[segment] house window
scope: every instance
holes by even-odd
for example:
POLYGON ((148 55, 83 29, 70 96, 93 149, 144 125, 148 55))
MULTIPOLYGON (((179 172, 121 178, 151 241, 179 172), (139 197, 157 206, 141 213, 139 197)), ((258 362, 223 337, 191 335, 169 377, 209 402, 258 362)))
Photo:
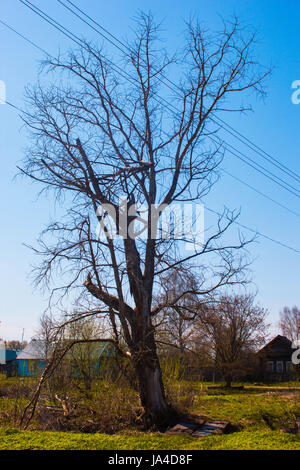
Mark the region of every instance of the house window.
POLYGON ((278 373, 283 373, 283 361, 277 361, 276 364, 276 369, 278 373))
POLYGON ((269 372, 273 372, 274 368, 274 364, 273 361, 267 361, 267 371, 269 372))
POLYGON ((293 370, 293 363, 291 361, 287 361, 289 362, 286 362, 286 369, 288 373, 292 372, 293 370))

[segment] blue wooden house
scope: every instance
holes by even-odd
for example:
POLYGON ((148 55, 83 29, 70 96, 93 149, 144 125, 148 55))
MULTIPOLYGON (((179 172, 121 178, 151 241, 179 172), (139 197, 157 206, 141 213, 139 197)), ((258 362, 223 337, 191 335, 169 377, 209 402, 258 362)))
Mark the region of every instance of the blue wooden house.
POLYGON ((17 355, 18 371, 18 376, 34 376, 40 374, 43 370, 45 366, 46 362, 46 343, 42 340, 34 339, 17 355))
MULTIPOLYGON (((101 375, 102 364, 105 368, 105 358, 110 358, 114 357, 114 349, 111 343, 103 342, 99 341, 94 343, 87 343, 75 344, 68 353, 65 359, 69 363, 71 376, 81 376, 81 366, 80 361, 85 362, 88 354, 89 360, 89 366, 92 370, 94 375, 101 375)), ((32 339, 30 343, 17 355, 18 371, 18 376, 35 376, 41 374, 47 362, 47 350, 45 341, 37 339, 32 339)))
POLYGON ((17 356, 17 351, 16 351, 12 349, 7 349, 4 344, 4 347, 1 347, 0 350, 0 364, 4 365, 10 363, 10 362, 15 360, 17 356))
POLYGON ((8 349, 5 342, 1 341, 0 344, 0 371, 8 373, 10 373, 15 366, 16 364, 17 351, 12 349, 8 349))

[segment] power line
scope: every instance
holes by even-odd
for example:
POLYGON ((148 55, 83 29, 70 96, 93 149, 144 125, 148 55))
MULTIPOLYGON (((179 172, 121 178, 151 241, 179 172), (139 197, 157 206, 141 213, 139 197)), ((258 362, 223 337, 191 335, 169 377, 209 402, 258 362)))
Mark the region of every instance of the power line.
MULTIPOLYGON (((236 221, 233 222, 245 229, 257 234, 264 238, 290 250, 297 253, 300 253, 300 251, 290 246, 285 243, 279 241, 252 228, 242 224, 236 221)), ((24 111, 20 108, 13 104, 13 103, 6 101, 7 104, 17 110, 23 113, 24 111)), ((213 213, 218 214, 216 215, 221 216, 221 214, 206 206, 206 209, 213 213)), ((28 40, 25 36, 23 38, 23 35, 19 34, 15 31, 18 35, 28 42, 29 42, 36 46, 32 41, 28 40)), ((14 31, 13 29, 3 22, 4 25, 6 26, 10 29, 14 31)), ((23 0, 18 0, 23 3, 24 3, 23 0)), ((50 55, 46 53, 48 56, 50 55)))
POLYGON ((253 191, 269 200, 280 207, 286 210, 292 214, 298 217, 300 217, 299 213, 294 211, 276 200, 270 197, 253 186, 247 183, 236 176, 232 174, 223 168, 221 168, 221 171, 237 181, 246 186, 253 191))
POLYGON ((220 126, 227 132, 238 140, 246 145, 252 150, 264 158, 268 161, 269 161, 269 159, 274 161, 273 165, 278 168, 285 172, 289 176, 298 182, 300 182, 300 176, 273 157, 258 146, 227 123, 226 123, 219 118, 220 117, 215 116, 215 118, 224 124, 230 129, 234 132, 230 132, 227 128, 226 130, 221 124, 220 126), (262 154, 264 154, 270 158, 265 158, 262 154), (242 140, 244 139, 249 143, 247 144, 242 140), (283 169, 279 167, 281 167, 282 165, 283 169), (254 149, 256 148, 257 150, 254 149))
MULTIPOLYGON (((297 197, 300 197, 300 195, 296 194, 295 192, 288 189, 281 181, 277 181, 279 178, 271 172, 266 169, 262 166, 258 164, 245 155, 240 152, 240 151, 229 144, 227 144, 228 146, 232 148, 235 152, 233 152, 227 148, 227 152, 228 151, 233 155, 238 158, 249 166, 250 166, 260 173, 264 176, 288 191, 297 197), (256 165, 261 168, 262 168, 269 173, 269 175, 258 169, 255 165, 256 165), (244 157, 252 162, 252 164, 245 160, 244 157), (241 153, 239 154, 243 156, 241 158, 236 152, 241 153)), ((49 21, 43 16, 41 16, 45 13, 43 11, 34 6, 36 8, 41 12, 41 14, 36 11, 28 5, 28 7, 44 19, 49 23, 56 28, 57 26, 63 34, 65 34, 63 30, 63 29, 67 29, 65 28, 54 20, 53 21, 49 21), (55 22, 56 24, 53 23, 55 22)), ((8 25, 4 23, 2 23, 6 26, 24 39, 31 44, 40 49, 45 53, 47 54, 47 52, 43 49, 39 48, 35 43, 19 33, 8 25)), ((76 36, 68 30, 66 30, 69 34, 67 36, 78 44, 81 39, 76 36), (76 38, 76 40, 71 37, 70 34, 76 38)), ((300 193, 297 189, 287 183, 286 183, 290 188, 300 193)), ((22 3, 26 6, 27 6, 27 4, 22 0, 18 0, 22 3)), ((207 136, 213 141, 216 143, 216 142, 211 136, 207 136)), ((63 4, 64 3, 59 0, 58 1, 63 4)), ((49 15, 45 15, 50 19, 49 15)), ((32 2, 27 2, 30 3, 32 2)))
MULTIPOLYGON (((29 1, 25 0, 26 4, 23 0, 18 0, 22 3, 45 20, 64 34, 66 34, 65 31, 67 31, 67 36, 78 44, 78 40, 80 45, 82 42, 78 37, 64 27, 51 17, 45 13, 29 1)), ((288 191, 295 196, 300 197, 299 195, 294 192, 295 191, 300 194, 300 191, 292 186, 288 183, 282 184, 282 182, 274 181, 274 177, 277 181, 279 178, 271 172, 241 153, 241 152, 228 144, 227 144, 237 152, 244 156, 247 159, 251 161, 255 165, 259 167, 264 169, 271 177, 260 171, 261 175, 262 174, 269 179, 288 191), (289 187, 294 190, 294 191, 290 191, 285 185, 285 184, 289 187)), ((231 151, 230 152, 231 154, 237 157, 245 163, 249 165, 257 171, 259 171, 256 167, 250 164, 242 158, 237 155, 231 151)), ((61 4, 65 6, 68 10, 72 11, 74 14, 80 18, 75 12, 67 6, 60 0, 58 0, 61 4)), ((68 2, 76 7, 73 3, 68 0, 68 2)), ((86 24, 90 24, 85 21, 81 18, 86 24)), ((119 68, 114 63, 113 65, 119 68)), ((94 29, 91 25, 88 25, 94 29)))
MULTIPOLYGON (((223 168, 221 168, 221 171, 237 181, 244 185, 258 194, 264 197, 280 207, 294 215, 300 218, 300 214, 292 210, 286 206, 275 200, 269 196, 237 177, 233 175, 229 172, 223 168)), ((7 101, 5 103, 19 111, 23 114, 27 113, 26 112, 12 103, 7 101)))
MULTIPOLYGON (((84 48, 88 52, 90 52, 86 44, 84 44, 83 40, 77 36, 68 29, 62 25, 54 19, 28 0, 17 0, 22 4, 27 7, 44 20, 82 48, 84 48)), ((134 79, 128 73, 123 70, 111 60, 102 56, 102 59, 105 63, 110 65, 112 69, 126 80, 131 82, 132 84, 136 86, 134 79)), ((153 98, 161 104, 155 97, 153 98)))
MULTIPOLYGON (((243 224, 239 222, 235 221, 233 221, 235 224, 247 230, 264 238, 274 243, 290 250, 296 253, 300 254, 300 250, 299 250, 271 237, 261 232, 243 224)), ((205 207, 208 211, 217 215, 221 218, 222 214, 206 206, 205 207)))
MULTIPOLYGON (((289 250, 298 254, 300 254, 300 250, 297 249, 289 245, 261 232, 246 225, 241 223, 236 220, 233 220, 232 223, 255 234, 260 236, 263 238, 289 250)), ((207 210, 212 213, 219 216, 221 218, 225 215, 205 205, 205 210, 207 210)), ((167 190, 166 186, 163 184, 161 184, 162 187, 167 190)))
MULTIPOLYGON (((69 38, 82 47, 82 44, 84 44, 82 40, 77 36, 69 30, 63 26, 50 16, 48 15, 28 0, 19 0, 20 2, 57 29, 64 34, 69 38)), ((253 168, 258 171, 266 177, 296 197, 300 197, 300 195, 296 194, 294 191, 298 192, 300 193, 297 189, 293 187, 286 182, 281 182, 275 181, 274 177, 278 180, 279 178, 268 170, 260 165, 252 161, 254 165, 264 168, 265 172, 269 173, 272 176, 269 176, 259 170, 254 166, 248 162, 239 157, 238 158, 242 161, 253 168), (293 192, 287 187, 285 185, 289 186, 294 190, 293 192)), ((115 69, 119 70, 117 73, 124 78, 130 82, 135 86, 137 86, 134 78, 132 77, 118 66, 110 60, 105 60, 115 69), (124 72, 126 76, 124 77, 124 72)), ((174 112, 170 109, 170 105, 177 111, 175 107, 166 100, 161 97, 161 100, 166 104, 165 106, 172 112, 174 112)), ((153 99, 157 101, 159 104, 163 104, 154 95, 153 99)), ((227 149, 232 155, 237 156, 236 154, 231 151, 227 149)), ((239 150, 235 149, 235 151, 241 154, 239 150)), ((250 157, 245 156, 246 160, 250 157)), ((230 147, 230 143, 226 145, 230 147)), ((211 139, 212 140, 211 136, 207 136, 211 139)), ((83 47, 87 48, 85 44, 83 47)))
MULTIPOLYGON (((300 197, 300 191, 296 188, 285 181, 283 184, 282 180, 257 162, 255 162, 248 157, 244 155, 245 158, 249 160, 255 165, 261 168, 272 176, 269 176, 265 173, 260 171, 242 158, 238 157, 236 153, 230 152, 233 155, 237 157, 242 161, 258 171, 273 182, 277 184, 284 189, 290 192, 297 197, 300 197), (291 188, 292 190, 291 192, 287 187, 291 188)), ((65 4, 62 0, 56 0, 63 6, 91 28, 120 50, 124 53, 128 55, 123 49, 115 44, 112 40, 108 38, 79 15, 71 8, 65 4)), ((89 16, 79 8, 75 4, 69 0, 65 0, 83 14, 84 16, 88 18, 95 24, 112 37, 116 41, 124 47, 129 51, 131 50, 124 43, 120 41, 107 30, 89 16)), ((223 125, 220 125, 223 129, 239 140, 243 143, 242 139, 235 135, 231 132, 226 129, 223 125)), ((275 161, 275 163, 271 162, 274 165, 282 171, 284 171, 287 175, 287 171, 283 170, 281 166, 280 162, 275 161)), ((295 177, 288 174, 288 176, 300 181, 300 176, 299 178, 297 174, 295 177)), ((168 80, 171 83, 177 88, 179 87, 172 81, 168 80)), ((240 151, 231 146, 235 151, 243 155, 240 151)), ((215 117, 225 125, 228 125, 219 118, 215 117)), ((268 158, 262 157, 269 161, 274 157, 268 158)), ((214 122, 216 122, 213 118, 209 118, 214 122)), ((231 126, 227 126, 234 130, 231 126)), ((163 83, 163 80, 158 80, 163 83)), ((229 146, 231 144, 226 144, 229 146)), ((174 88, 171 89, 174 91, 174 88)), ((250 147, 252 150, 254 149, 250 147)))
MULTIPOLYGON (((234 147, 227 143, 227 146, 234 150, 233 151, 227 148, 226 149, 227 151, 251 167, 264 176, 278 185, 285 189, 292 194, 297 197, 300 198, 300 192, 295 188, 287 183, 284 184, 286 184, 292 188, 293 189, 288 189, 281 181, 277 181, 278 177, 271 172, 270 172, 265 168, 262 166, 258 164, 234 147), (298 194, 292 190, 296 190, 299 194, 298 194), (251 163, 248 162, 245 158, 249 160, 251 163), (261 167, 264 171, 260 170, 261 167), (265 173, 266 170, 269 174, 265 173), (255 165, 259 167, 258 169, 255 165)), ((210 140, 211 140, 216 143, 216 144, 221 143, 219 138, 218 137, 218 141, 213 138, 209 136, 210 140)))
POLYGON ((80 39, 74 35, 74 34, 69 31, 54 19, 52 18, 36 6, 29 1, 18 0, 22 3, 22 4, 31 10, 47 22, 53 26, 58 30, 75 42, 81 47, 81 43, 76 41, 74 38, 80 39))
MULTIPOLYGON (((19 0, 20 2, 46 21, 68 37, 69 38, 78 44, 82 46, 83 42, 80 38, 59 23, 54 19, 28 0, 19 0)), ((270 177, 260 171, 264 176, 271 180, 284 189, 296 196, 300 198, 300 191, 292 186, 286 182, 279 182, 274 180, 274 178, 278 180, 279 178, 271 172, 257 163, 250 159, 253 163, 253 164, 258 166, 262 168, 272 176, 270 177), (294 192, 295 191, 299 193, 299 196, 294 192), (293 189, 294 191, 287 188, 289 187, 293 189)), ((111 64, 116 68, 120 70, 119 74, 126 79, 132 83, 133 78, 110 60, 106 61, 111 64), (124 72, 127 77, 128 78, 124 77, 124 72)), ((171 104, 167 102, 164 98, 161 98, 168 106, 169 111, 171 106, 177 111, 175 107, 171 104)), ((240 158, 242 161, 258 171, 259 170, 250 164, 246 161, 240 158)), ((154 97, 155 100, 162 104, 158 99, 154 97)), ((57 0, 61 3, 65 6, 61 0, 57 0)), ((235 151, 241 153, 239 150, 235 149, 235 151)), ((211 135, 207 137, 211 139, 211 135)), ((231 153, 236 156, 236 154, 232 152, 231 153)), ((85 20, 81 20, 83 21, 88 24, 85 20)), ((133 83, 136 86, 135 80, 133 83)), ((249 159, 246 155, 245 158, 249 159)), ((69 10, 71 9, 66 6, 69 10)), ((78 16, 75 12, 74 14, 78 16)), ((229 146, 231 144, 226 144, 229 146)), ((100 34, 103 36, 103 34, 99 33, 100 34)))
MULTIPOLYGON (((281 162, 262 149, 249 139, 231 126, 219 117, 215 116, 214 118, 210 117, 210 118, 214 123, 216 119, 224 125, 220 125, 224 130, 260 155, 260 156, 298 182, 300 182, 300 176, 298 175, 287 167, 281 162), (231 133, 228 129, 232 131, 231 133)), ((101 32, 91 25, 72 9, 65 4, 62 0, 56 0, 62 5, 82 21, 121 51, 124 53, 126 52, 119 46, 114 43, 114 41, 118 42, 122 46, 129 51, 130 51, 129 47, 106 29, 99 23, 69 0, 65 0, 83 15, 91 21, 112 38, 113 40, 109 39, 101 32)), ((160 71, 160 75, 164 77, 162 78, 173 86, 172 87, 168 86, 172 91, 176 91, 173 87, 180 90, 177 84, 168 78, 160 71)), ((159 80, 163 83, 166 84, 163 80, 159 80)))
POLYGON ((9 29, 20 37, 33 46, 41 51, 47 55, 49 55, 45 50, 29 39, 20 33, 5 22, 4 21, 0 19, 0 23, 9 29))
MULTIPOLYGON (((235 220, 233 223, 249 231, 262 237, 263 238, 289 250, 298 254, 300 254, 300 250, 297 249, 285 243, 278 240, 250 227, 243 224, 235 220)), ((222 214, 212 209, 206 205, 205 204, 205 209, 212 213, 219 216, 220 217, 222 217, 222 214)), ((6 104, 23 113, 24 112, 22 109, 10 102, 6 101, 6 104)), ((229 174, 231 173, 226 172, 226 170, 221 170, 227 173, 231 176, 233 177, 234 176, 229 174)), ((296 213, 295 213, 294 214, 298 216, 300 215, 296 213)), ((162 186, 166 189, 167 189, 163 184, 162 186)), ((262 194, 266 197, 268 197, 266 195, 262 194)), ((288 209, 283 206, 285 209, 288 209)))
MULTIPOLYGON (((102 33, 100 33, 97 29, 92 26, 85 20, 73 10, 62 2, 61 0, 57 0, 57 1, 76 16, 82 21, 89 26, 96 32, 106 39, 109 42, 115 47, 119 49, 124 54, 124 50, 120 47, 116 45, 113 41, 108 38, 102 33)), ((94 20, 73 3, 67 0, 71 5, 72 5, 86 17, 88 18, 95 24, 100 28, 107 34, 124 47, 128 49, 127 45, 121 42, 118 38, 114 36, 107 30, 94 20)))

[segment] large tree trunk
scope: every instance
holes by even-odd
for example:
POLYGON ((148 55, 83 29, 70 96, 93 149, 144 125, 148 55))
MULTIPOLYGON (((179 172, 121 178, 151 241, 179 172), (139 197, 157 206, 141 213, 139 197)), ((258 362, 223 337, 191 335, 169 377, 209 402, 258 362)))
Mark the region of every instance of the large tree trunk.
POLYGON ((167 402, 163 385, 161 368, 157 354, 153 326, 150 324, 145 328, 138 327, 135 333, 136 339, 135 344, 138 346, 135 352, 135 363, 137 378, 139 383, 139 387, 141 404, 144 410, 144 417, 145 423, 149 426, 155 426, 163 428, 170 423, 174 414, 174 410, 167 402))
POLYGON ((160 365, 157 357, 153 354, 147 354, 147 357, 138 361, 136 368, 137 375, 139 383, 140 397, 141 403, 144 409, 144 414, 145 422, 149 425, 154 425, 160 427, 165 427, 170 421, 173 413, 171 408, 166 401, 160 365))
POLYGON ((230 375, 226 375, 225 378, 226 387, 229 388, 231 388, 232 382, 232 376, 230 375))
MULTIPOLYGON (((151 304, 147 290, 143 286, 136 287, 135 282, 137 275, 131 285, 131 290, 134 296, 136 304, 135 310, 126 305, 125 314, 129 319, 130 329, 128 345, 130 350, 136 373, 139 384, 140 396, 141 404, 144 409, 144 415, 145 423, 149 426, 153 425, 162 428, 170 423, 175 416, 175 412, 167 402, 165 395, 161 370, 157 353, 154 333, 154 329, 151 322, 151 304)), ((84 283, 90 293, 104 302, 117 308, 119 307, 119 300, 107 294, 93 284, 90 278, 84 283)))

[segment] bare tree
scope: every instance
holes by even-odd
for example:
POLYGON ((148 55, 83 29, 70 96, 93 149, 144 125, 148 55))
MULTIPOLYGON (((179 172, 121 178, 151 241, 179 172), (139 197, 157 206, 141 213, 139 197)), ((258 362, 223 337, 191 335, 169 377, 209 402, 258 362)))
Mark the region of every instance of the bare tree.
MULTIPOLYGON (((76 345, 91 343, 98 343, 100 338, 86 338, 70 339, 65 337, 65 332, 72 324, 90 317, 105 312, 97 312, 82 314, 79 316, 76 312, 75 317, 67 319, 59 324, 58 325, 50 315, 51 320, 49 322, 49 318, 43 316, 41 321, 42 327, 40 330, 40 339, 43 339, 43 344, 45 336, 43 330, 46 324, 46 329, 49 334, 48 338, 51 337, 51 343, 48 344, 48 355, 45 367, 38 381, 32 397, 25 407, 20 420, 20 428, 24 426, 25 430, 29 425, 35 413, 42 388, 53 376, 62 364, 64 359, 72 349, 76 345), (51 328, 48 326, 51 322, 51 328)), ((119 354, 123 353, 126 357, 126 353, 121 350, 116 342, 113 338, 101 338, 101 342, 105 342, 111 344, 119 354)), ((42 347, 42 352, 44 353, 44 347, 42 347)))
POLYGON ((266 321, 267 311, 259 306, 254 304, 254 295, 244 295, 242 296, 223 296, 216 300, 208 306, 203 307, 199 314, 199 319, 195 333, 202 343, 204 342, 209 345, 211 353, 214 358, 216 367, 222 374, 225 379, 227 388, 231 386, 233 378, 245 374, 249 365, 249 355, 253 360, 253 355, 264 342, 265 344, 268 327, 266 321))
MULTIPOLYGON (((246 110, 243 106, 236 109, 230 105, 229 97, 249 91, 263 93, 262 83, 268 72, 255 62, 253 56, 254 36, 242 30, 237 21, 224 24, 222 32, 211 34, 204 30, 197 21, 187 23, 185 48, 174 58, 170 59, 159 43, 159 29, 151 15, 141 14, 135 24, 135 37, 121 56, 119 69, 104 54, 103 49, 85 42, 80 50, 72 52, 66 57, 47 58, 45 66, 57 81, 50 86, 40 84, 27 92, 28 107, 23 117, 32 134, 33 144, 27 154, 22 172, 41 184, 45 190, 54 189, 67 209, 66 216, 60 221, 51 224, 42 234, 39 247, 34 249, 43 259, 36 272, 36 282, 54 283, 53 296, 60 292, 62 297, 81 288, 83 301, 92 297, 99 306, 106 306, 115 337, 124 339, 129 349, 139 382, 141 400, 147 422, 161 424, 167 421, 172 410, 166 400, 156 348, 153 319, 165 305, 153 306, 153 295, 161 278, 176 267, 194 263, 199 279, 197 295, 204 295, 226 285, 233 285, 242 281, 242 272, 245 262, 238 253, 248 242, 238 233, 233 242, 223 243, 223 236, 239 215, 225 209, 203 244, 195 244, 193 235, 180 240, 173 236, 160 236, 159 226, 164 208, 176 203, 198 201, 208 194, 217 178, 216 170, 222 159, 221 145, 213 143, 208 139, 219 131, 214 119, 218 112, 246 110), (176 67, 181 75, 177 83, 176 93, 168 87, 168 73, 176 67), (117 237, 113 237, 109 227, 108 206, 116 212, 117 237), (95 229, 96 221, 102 226, 102 236, 98 237, 95 229), (195 246, 194 251, 186 251, 183 242, 195 246), (157 208, 158 218, 151 218, 153 205, 157 208), (138 223, 144 224, 143 234, 136 230, 138 223), (126 229, 120 222, 125 213, 126 229), (127 200, 120 209, 119 198, 127 200), (166 97, 172 100, 172 106, 166 103, 166 97)), ((172 301, 177 304, 182 297, 182 293, 172 301)))
POLYGON ((6 345, 7 349, 11 349, 17 351, 19 351, 26 347, 27 343, 28 345, 27 341, 22 341, 24 342, 17 340, 11 340, 7 342, 6 341, 6 345))
POLYGON ((280 311, 280 323, 279 323, 281 330, 282 334, 287 337, 292 341, 297 341, 300 336, 300 311, 295 305, 293 308, 285 307, 281 313, 280 311))
POLYGON ((196 280, 191 269, 181 269, 175 268, 167 275, 161 277, 161 288, 159 293, 154 299, 157 304, 156 308, 161 309, 160 313, 156 315, 155 322, 157 342, 163 346, 174 348, 183 356, 188 349, 191 337, 193 333, 193 323, 199 300, 197 294, 198 288, 196 280))
POLYGON ((73 348, 70 350, 68 358, 76 377, 80 378, 84 383, 86 392, 90 391, 94 379, 97 377, 98 369, 101 365, 101 350, 104 346, 99 343, 92 342, 89 340, 94 339, 107 337, 111 334, 106 327, 97 319, 93 316, 90 316, 71 323, 66 327, 65 336, 73 340, 86 340, 86 343, 75 344, 73 348))
POLYGON ((35 339, 38 339, 39 341, 41 351, 39 351, 46 362, 49 360, 54 344, 56 340, 57 330, 57 322, 54 318, 49 312, 46 312, 41 315, 39 328, 35 337, 35 339))

